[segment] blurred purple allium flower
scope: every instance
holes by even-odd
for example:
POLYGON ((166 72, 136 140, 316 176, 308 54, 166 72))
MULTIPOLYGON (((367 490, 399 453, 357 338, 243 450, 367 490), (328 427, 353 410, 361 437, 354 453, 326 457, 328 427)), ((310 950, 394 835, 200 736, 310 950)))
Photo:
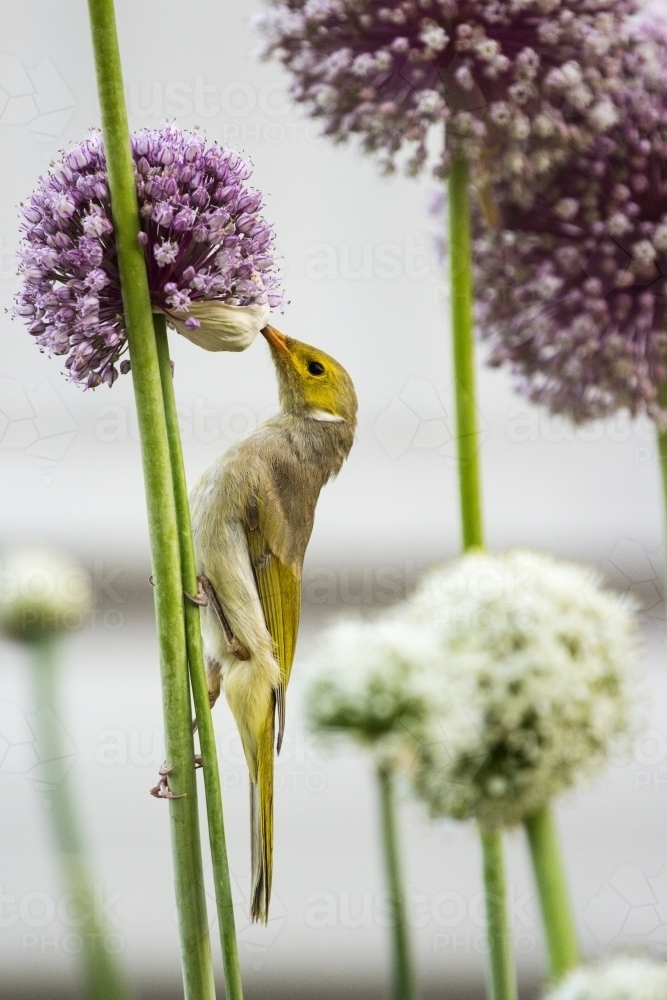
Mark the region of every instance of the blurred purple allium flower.
POLYGON ((603 417, 625 407, 633 414, 645 411, 663 427, 667 425, 667 410, 660 405, 659 390, 667 375, 667 30, 663 23, 651 22, 638 27, 633 69, 618 99, 619 121, 606 135, 598 137, 586 153, 577 156, 537 195, 527 188, 522 204, 501 198, 502 227, 476 239, 475 254, 479 325, 491 346, 490 362, 495 365, 509 365, 519 378, 519 389, 533 400, 579 421, 603 417))
POLYGON ((379 152, 386 170, 394 169, 399 153, 412 149, 408 172, 417 173, 425 163, 427 134, 431 125, 447 122, 448 143, 438 173, 446 171, 451 154, 458 148, 492 177, 542 176, 572 148, 580 148, 590 136, 606 129, 614 120, 613 96, 625 45, 625 18, 636 9, 635 0, 349 0, 268 0, 268 9, 258 22, 266 40, 265 55, 276 54, 293 77, 292 96, 305 105, 311 115, 323 119, 325 133, 340 141, 359 133, 366 152, 379 152))
MULTIPOLYGON (((206 349, 240 349, 234 324, 252 322, 265 325, 269 307, 281 304, 273 252, 273 231, 261 215, 262 194, 245 186, 252 169, 236 152, 205 141, 203 136, 167 126, 157 130, 143 130, 131 138, 141 222, 140 243, 144 246, 153 311, 165 313, 171 326, 206 349), (252 307, 236 313, 229 307, 252 307)), ((95 134, 63 154, 53 170, 41 178, 37 189, 22 208, 24 237, 19 257, 23 287, 17 298, 14 313, 25 320, 37 343, 52 354, 68 356, 65 365, 71 379, 92 388, 103 382, 112 385, 118 374, 129 371, 129 359, 119 360, 128 349, 102 137, 95 134)))

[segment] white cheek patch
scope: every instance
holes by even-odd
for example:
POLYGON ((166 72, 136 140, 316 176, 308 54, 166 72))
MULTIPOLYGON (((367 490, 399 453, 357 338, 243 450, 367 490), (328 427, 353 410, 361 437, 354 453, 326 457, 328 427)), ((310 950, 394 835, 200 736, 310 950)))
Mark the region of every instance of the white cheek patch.
POLYGON ((343 422, 343 418, 339 416, 323 410, 310 410, 307 415, 309 418, 323 422, 343 422))

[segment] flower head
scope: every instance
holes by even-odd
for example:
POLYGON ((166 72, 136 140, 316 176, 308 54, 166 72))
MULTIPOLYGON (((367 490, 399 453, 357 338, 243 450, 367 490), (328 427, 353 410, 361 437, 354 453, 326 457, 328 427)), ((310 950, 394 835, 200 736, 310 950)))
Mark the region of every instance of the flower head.
POLYGON ((557 987, 547 995, 547 1000, 667 1000, 667 966, 662 962, 653 961, 647 958, 630 956, 616 958, 603 964, 581 968, 574 971, 557 987))
MULTIPOLYGON (((280 304, 273 254, 273 232, 261 214, 261 193, 245 186, 252 169, 238 154, 215 143, 207 144, 203 136, 167 126, 158 130, 143 130, 131 138, 141 225, 139 240, 144 249, 153 311, 164 313, 177 331, 208 349, 241 349, 250 326, 256 333, 268 320, 268 307, 280 304)), ((24 241, 19 254, 23 287, 17 298, 14 314, 24 319, 37 343, 52 354, 68 356, 65 365, 71 379, 90 387, 114 382, 119 372, 130 370, 128 360, 119 361, 128 347, 102 137, 96 134, 64 153, 56 166, 45 176, 22 209, 24 241)))
POLYGON ((525 185, 518 198, 506 191, 501 199, 502 227, 481 236, 475 243, 476 278, 479 291, 478 315, 483 336, 490 340, 492 365, 508 364, 518 378, 520 392, 577 421, 599 418, 625 407, 633 414, 645 410, 664 427, 667 412, 658 395, 667 375, 667 126, 667 30, 656 21, 639 27, 634 51, 622 89, 617 96, 618 121, 557 173, 539 193, 525 185))
POLYGON ((501 554, 472 553, 426 576, 409 605, 397 613, 437 634, 440 647, 439 695, 433 699, 434 709, 420 733, 419 762, 414 772, 415 790, 435 814, 461 818, 475 817, 486 826, 509 826, 521 821, 582 775, 595 771, 603 764, 616 737, 629 729, 632 711, 634 665, 638 653, 635 620, 617 596, 603 590, 595 576, 583 568, 526 550, 501 554))
POLYGON ((433 634, 408 622, 381 620, 374 622, 342 621, 325 632, 314 660, 307 696, 306 709, 310 727, 316 732, 346 734, 367 746, 371 746, 380 757, 394 759, 404 757, 411 730, 423 720, 430 710, 439 653, 433 634))
POLYGON ((417 172, 425 162, 427 133, 431 125, 447 123, 448 144, 441 170, 458 147, 490 173, 510 178, 538 176, 614 120, 614 96, 625 45, 625 18, 636 9, 632 0, 410 0, 271 0, 259 23, 266 39, 265 54, 276 54, 293 77, 292 94, 313 116, 323 119, 325 132, 340 141, 361 134, 366 152, 381 152, 387 170, 395 165, 399 152, 411 148, 410 171, 417 172))
POLYGON ((12 638, 30 641, 77 629, 82 625, 92 603, 91 582, 85 570, 69 557, 59 552, 36 548, 16 548, 6 551, 0 560, 3 584, 0 594, 0 630, 12 638))

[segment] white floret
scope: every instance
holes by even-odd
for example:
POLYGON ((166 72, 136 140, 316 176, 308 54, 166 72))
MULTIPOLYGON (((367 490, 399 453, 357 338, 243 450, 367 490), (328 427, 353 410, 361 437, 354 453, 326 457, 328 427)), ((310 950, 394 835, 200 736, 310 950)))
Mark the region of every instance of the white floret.
POLYGON ((431 632, 409 622, 381 619, 372 623, 356 620, 339 622, 324 633, 311 665, 306 702, 306 710, 311 728, 321 733, 346 733, 358 741, 375 749, 379 756, 405 759, 414 756, 414 743, 410 734, 421 723, 432 706, 438 693, 440 651, 437 641, 431 632))
POLYGON ((415 788, 434 814, 476 819, 490 826, 515 824, 542 806, 554 795, 604 764, 618 736, 628 732, 633 718, 634 670, 638 652, 637 632, 631 609, 617 596, 603 589, 593 571, 537 553, 518 551, 501 554, 473 553, 426 576, 409 604, 395 613, 438 637, 440 645, 440 694, 434 701, 435 709, 422 730, 415 788))
POLYGON ((661 962, 657 962, 641 957, 621 957, 600 965, 580 968, 568 976, 558 987, 548 994, 546 1000, 667 1000, 667 966, 661 962))

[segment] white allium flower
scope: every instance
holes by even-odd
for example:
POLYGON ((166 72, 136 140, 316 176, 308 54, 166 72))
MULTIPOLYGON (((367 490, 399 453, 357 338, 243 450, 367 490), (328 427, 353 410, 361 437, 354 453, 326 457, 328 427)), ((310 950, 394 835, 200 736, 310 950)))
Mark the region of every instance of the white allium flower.
POLYGON ((324 632, 313 660, 306 698, 306 712, 310 728, 316 732, 347 734, 365 745, 373 748, 381 759, 414 760, 415 752, 410 733, 424 721, 437 695, 440 658, 439 642, 433 631, 407 621, 380 619, 374 622, 357 620, 341 621, 324 632))
POLYGON ((581 776, 601 768, 616 738, 630 729, 633 713, 633 674, 638 652, 637 630, 631 611, 618 596, 602 589, 593 571, 529 551, 512 551, 505 554, 472 553, 424 578, 413 599, 395 614, 437 635, 441 653, 439 691, 433 710, 420 736, 419 762, 414 772, 415 788, 434 814, 464 818, 475 817, 487 827, 514 825, 524 819, 581 776))
POLYGON ((53 550, 36 548, 17 548, 6 551, 0 560, 0 631, 13 638, 33 640, 76 629, 82 626, 92 605, 92 594, 90 578, 84 569, 69 556, 53 550))
POLYGON ((558 987, 548 994, 547 1000, 667 1000, 667 965, 640 957, 620 957, 601 965, 578 969, 568 976, 558 987))

